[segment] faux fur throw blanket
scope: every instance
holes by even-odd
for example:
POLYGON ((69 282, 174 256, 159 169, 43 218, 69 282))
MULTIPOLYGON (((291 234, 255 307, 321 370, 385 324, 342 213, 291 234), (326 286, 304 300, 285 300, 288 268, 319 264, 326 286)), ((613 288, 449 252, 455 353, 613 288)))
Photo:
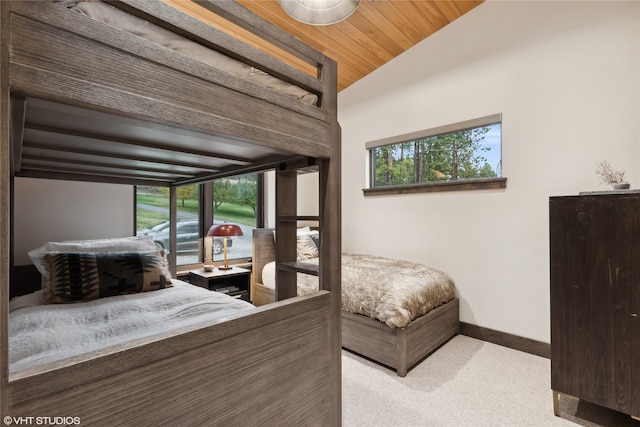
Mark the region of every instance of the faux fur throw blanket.
MULTIPOLYGON (((356 254, 345 252, 342 256, 342 308, 346 311, 367 316, 381 321, 393 328, 406 326, 414 319, 455 298, 455 288, 453 280, 449 275, 439 270, 416 263, 368 255, 356 254)), ((318 291, 318 277, 298 273, 298 296, 318 291)), ((265 266, 262 276, 264 286, 275 288, 275 263, 270 263, 265 266)), ((318 264, 318 258, 312 258, 300 262, 318 264)))

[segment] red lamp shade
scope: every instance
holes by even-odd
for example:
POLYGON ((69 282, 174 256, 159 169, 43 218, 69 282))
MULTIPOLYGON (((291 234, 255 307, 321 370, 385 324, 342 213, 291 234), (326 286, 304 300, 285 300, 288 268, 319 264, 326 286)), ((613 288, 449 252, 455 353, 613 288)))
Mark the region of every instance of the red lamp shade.
POLYGON ((224 223, 226 224, 214 225, 209 229, 207 236, 224 237, 224 265, 217 268, 224 270, 228 270, 233 268, 227 264, 227 237, 243 236, 242 229, 238 225, 234 224, 228 224, 224 223))
POLYGON ((214 225, 209 229, 207 236, 228 237, 243 236, 242 229, 238 225, 234 224, 228 224, 224 223, 226 224, 214 225))

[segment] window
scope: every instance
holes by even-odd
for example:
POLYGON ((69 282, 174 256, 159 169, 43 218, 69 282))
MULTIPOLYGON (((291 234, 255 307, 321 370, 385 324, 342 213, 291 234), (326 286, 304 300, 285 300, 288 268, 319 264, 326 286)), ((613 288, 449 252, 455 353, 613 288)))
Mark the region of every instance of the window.
MULTIPOLYGON (((260 175, 255 173, 224 178, 213 181, 213 192, 212 196, 213 212, 213 224, 232 223, 239 225, 243 232, 243 236, 228 238, 227 260, 238 259, 249 259, 252 255, 252 233, 259 223, 259 187, 260 175)), ((214 261, 221 261, 224 255, 219 245, 214 240, 214 261)))
MULTIPOLYGON (((200 243, 200 228, 199 213, 200 209, 199 194, 199 185, 188 185, 176 188, 177 208, 176 239, 176 261, 177 265, 193 264, 199 262, 201 252, 200 243)), ((169 187, 137 186, 136 191, 136 235, 152 235, 157 248, 170 249, 169 187)))
POLYGON ((501 114, 477 119, 374 142, 367 143, 366 147, 369 151, 370 167, 369 190, 400 188, 407 189, 425 187, 435 188, 442 186, 448 189, 471 189, 470 184, 479 184, 474 188, 487 188, 486 183, 492 188, 504 187, 501 170, 501 114))
MULTIPOLYGON (((243 236, 229 238, 227 242, 228 246, 227 255, 228 260, 252 258, 252 229, 262 225, 261 213, 262 197, 262 175, 254 173, 218 179, 204 184, 176 187, 176 208, 177 212, 176 235, 176 265, 181 266, 211 261, 205 260, 204 239, 211 226, 223 223, 233 223, 239 225, 243 232, 243 236)), ((170 200, 169 187, 136 186, 136 235, 152 235, 157 247, 171 249, 169 208, 170 200)), ((212 254, 214 262, 222 261, 224 256, 223 249, 224 240, 219 238, 212 241, 212 254)))

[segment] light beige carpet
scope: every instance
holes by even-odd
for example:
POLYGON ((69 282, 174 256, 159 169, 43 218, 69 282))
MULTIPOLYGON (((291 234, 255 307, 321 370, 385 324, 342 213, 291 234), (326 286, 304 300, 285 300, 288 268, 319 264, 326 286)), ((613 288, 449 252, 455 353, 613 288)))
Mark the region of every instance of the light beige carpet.
POLYGON ((554 417, 550 384, 550 360, 464 336, 456 336, 401 379, 394 372, 343 350, 343 426, 348 427, 412 427, 416 426, 501 427, 539 426, 640 427, 640 423, 626 415, 580 401, 565 398, 560 401, 560 417, 554 417))

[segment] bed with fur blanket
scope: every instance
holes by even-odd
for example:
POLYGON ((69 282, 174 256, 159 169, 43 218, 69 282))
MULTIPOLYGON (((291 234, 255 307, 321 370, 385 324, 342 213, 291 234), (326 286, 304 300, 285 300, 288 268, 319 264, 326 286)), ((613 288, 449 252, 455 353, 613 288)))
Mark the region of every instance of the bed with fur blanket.
MULTIPOLYGON (((458 332, 458 301, 455 295, 455 285, 453 279, 443 271, 414 262, 369 255, 342 252, 342 344, 344 348, 395 369, 400 376, 405 376, 409 370, 458 332)), ((276 275, 275 251, 273 247, 273 230, 257 229, 254 233, 252 292, 254 305, 263 305, 275 301, 276 275)), ((307 295, 318 291, 318 277, 310 274, 297 273, 297 295, 307 295)), ((298 238, 298 259, 312 270, 318 266, 318 258, 310 251, 305 250, 304 238, 298 238)))
MULTIPOLYGON (((406 327, 411 321, 448 302, 455 298, 455 289, 453 280, 448 274, 436 269, 412 262, 369 255, 342 252, 342 310, 348 312, 363 315, 380 321, 392 328, 406 327)), ((297 273, 298 295, 305 295, 318 291, 318 276, 297 273)), ((275 290, 275 262, 269 262, 262 270, 262 285, 275 290)), ((304 263, 318 265, 318 258, 304 259, 304 263)))

